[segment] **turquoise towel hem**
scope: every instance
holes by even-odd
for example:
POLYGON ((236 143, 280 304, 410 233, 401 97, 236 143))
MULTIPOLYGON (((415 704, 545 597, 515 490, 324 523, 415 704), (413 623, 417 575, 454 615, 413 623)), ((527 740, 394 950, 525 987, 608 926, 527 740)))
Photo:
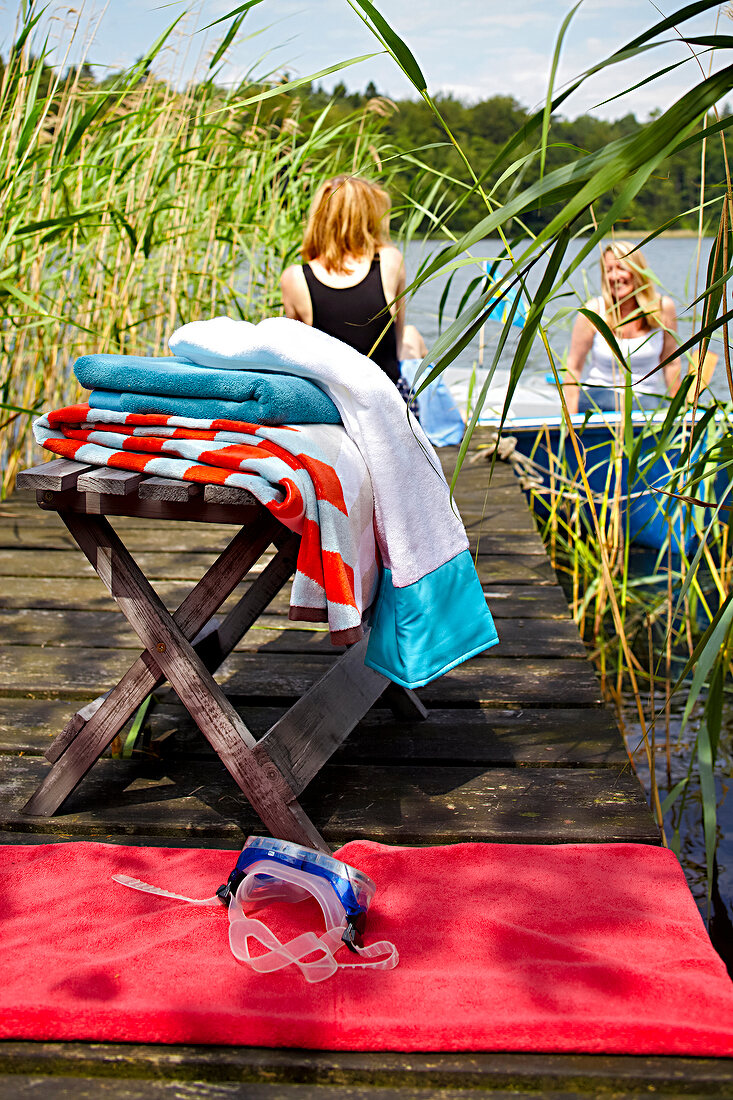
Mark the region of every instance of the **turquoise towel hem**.
POLYGON ((499 639, 476 572, 470 550, 466 549, 412 584, 399 588, 393 586, 391 570, 384 568, 379 592, 373 613, 365 664, 406 688, 422 687, 462 662, 495 645, 499 639))
POLYGON ((374 661, 369 659, 368 652, 364 664, 382 674, 395 683, 406 688, 411 689, 422 687, 467 660, 481 653, 499 643, 498 635, 494 632, 494 636, 485 643, 477 645, 475 649, 462 654, 449 663, 420 680, 409 680, 403 679, 390 668, 380 666, 374 661))

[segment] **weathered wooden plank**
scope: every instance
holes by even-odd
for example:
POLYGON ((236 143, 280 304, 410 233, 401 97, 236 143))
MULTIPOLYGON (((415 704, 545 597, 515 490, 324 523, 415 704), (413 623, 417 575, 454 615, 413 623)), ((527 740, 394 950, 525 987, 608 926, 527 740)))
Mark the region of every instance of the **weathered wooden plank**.
POLYGON ((52 490, 61 491, 73 488, 77 483, 78 477, 90 468, 85 464, 75 462, 71 460, 59 458, 21 472, 17 475, 16 484, 19 490, 52 490))
POLYGON ((730 1060, 698 1057, 482 1052, 432 1053, 327 1051, 228 1046, 6 1041, 0 1044, 0 1065, 6 1072, 55 1074, 76 1073, 116 1079, 150 1077, 171 1083, 175 1082, 226 1081, 240 1082, 244 1096, 251 1083, 262 1079, 279 1084, 302 1081, 323 1083, 340 1100, 345 1084, 429 1089, 436 1100, 444 1096, 444 1088, 478 1089, 489 1096, 502 1087, 518 1100, 526 1096, 555 1098, 557 1089, 564 1100, 583 1094, 615 1100, 651 1095, 660 1100, 702 1097, 730 1098, 730 1060))
MULTIPOLYGON (((0 586, 0 608, 81 608, 111 610, 117 608, 97 578, 91 575, 76 578, 14 577, 12 585, 0 586)), ((483 587, 493 614, 498 618, 515 617, 565 619, 569 613, 567 600, 559 585, 545 586, 486 582, 483 587)), ((176 606, 186 594, 188 587, 185 581, 157 581, 155 587, 168 608, 176 606)), ((269 612, 288 615, 288 594, 281 593, 269 607, 269 612)))
MULTIPOLYGON (((26 576, 38 575, 50 578, 75 576, 93 573, 93 568, 78 551, 61 550, 52 552, 37 550, 25 550, 19 555, 15 550, 0 550, 0 576, 16 576, 21 568, 26 576)), ((216 553, 188 550, 184 552, 164 552, 144 553, 136 556, 141 567, 152 579, 191 579, 200 577, 215 559, 216 553)))
MULTIPOLYGON (((116 611, 116 606, 97 577, 91 573, 77 578, 59 578, 15 576, 11 584, 0 583, 0 609, 78 609, 116 611)), ((556 620, 568 617, 568 604, 562 589, 556 585, 509 584, 488 582, 483 586, 488 603, 495 618, 551 618, 556 620)), ((168 609, 177 606, 186 595, 191 584, 183 581, 156 581, 155 588, 168 609)), ((274 598, 268 609, 268 613, 288 615, 289 596, 286 590, 274 598)))
MULTIPOLYGON (((534 659, 530 660, 494 657, 490 649, 485 657, 477 657, 455 668, 418 691, 421 700, 429 707, 445 704, 486 704, 494 706, 597 706, 602 702, 596 677, 587 661, 575 659, 553 660, 534 659)), ((220 679, 228 693, 236 697, 299 697, 323 670, 326 659, 316 655, 293 656, 287 655, 234 653, 221 668, 220 679)))
MULTIPOLYGON (((161 846, 181 849, 185 848, 208 849, 219 848, 237 853, 243 848, 239 832, 230 836, 199 836, 195 838, 183 836, 168 836, 163 839, 159 836, 147 836, 143 833, 106 834, 103 839, 103 843, 139 847, 152 847, 161 846)), ((49 833, 41 831, 25 832, 10 831, 0 829, 0 844, 7 845, 53 844, 66 843, 80 838, 65 837, 63 833, 49 833)), ((0 1052, 4 1042, 0 1039, 0 1052)))
MULTIPOLYGON (((80 608, 102 610, 120 614, 114 601, 96 575, 91 570, 91 575, 80 575, 77 579, 18 576, 13 578, 12 584, 0 583, 0 608, 13 610, 26 608, 37 609, 49 608, 66 609, 80 608)), ((182 600, 191 584, 177 583, 158 586, 168 607, 175 606, 182 600)))
POLYGON ((545 586, 515 584, 485 583, 483 589, 489 606, 496 619, 518 616, 524 619, 537 619, 546 618, 561 619, 569 616, 569 608, 566 596, 559 585, 545 586))
MULTIPOLYGON (((47 1100, 106 1100, 155 1100, 164 1096, 172 1100, 225 1100, 244 1097, 245 1093, 240 1085, 232 1083, 208 1083, 199 1081, 192 1085, 186 1083, 58 1076, 48 1079, 32 1075, 0 1076, 0 1099, 23 1100, 38 1096, 40 1085, 47 1100)), ((330 1086, 314 1084, 275 1084, 263 1082, 248 1082, 245 1095, 252 1100, 329 1100, 335 1090, 330 1086)), ((427 1100, 434 1094, 423 1089, 402 1088, 398 1091, 388 1087, 342 1085, 338 1090, 340 1100, 362 1100, 367 1097, 376 1100, 427 1100)), ((483 1090, 443 1089, 440 1096, 448 1100, 464 1097, 468 1100, 476 1100, 485 1094, 483 1090)), ((490 1095, 498 1100, 522 1100, 529 1094, 499 1093, 492 1091, 490 1095)), ((556 1100, 557 1093, 547 1099, 556 1100)), ((626 1100, 622 1095, 617 1100, 626 1100)))
POLYGON ((22 809, 53 766, 34 757, 0 757, 0 796, 5 804, 5 811, 0 806, 0 827, 15 831, 66 834, 68 839, 74 836, 128 835, 140 831, 146 835, 163 837, 169 832, 189 836, 217 836, 239 840, 242 832, 239 815, 252 832, 258 819, 244 798, 238 799, 238 789, 221 764, 198 765, 190 774, 202 776, 202 767, 214 768, 209 782, 196 788, 197 784, 152 771, 150 765, 141 767, 137 761, 100 759, 75 791, 68 798, 61 812, 51 818, 23 814, 22 809), (187 817, 189 824, 180 829, 181 821, 187 817))
POLYGON ((225 656, 230 653, 257 621, 260 616, 289 580, 295 570, 299 548, 299 537, 289 532, 288 537, 281 541, 277 555, 269 561, 255 582, 245 589, 236 605, 228 611, 207 640, 205 658, 209 668, 218 668, 225 656))
MULTIPOLYGON (((498 460, 492 464, 485 451, 480 452, 476 449, 477 443, 475 434, 471 444, 472 452, 465 458, 460 470, 458 480, 458 486, 459 490, 465 485, 490 482, 492 488, 508 484, 512 485, 516 483, 518 479, 511 463, 498 460)), ((453 448, 441 448, 439 452, 442 466, 446 477, 450 482, 454 472, 459 452, 452 453, 453 448)))
POLYGON ((501 532, 481 530, 472 530, 469 539, 469 544, 472 554, 481 556, 486 555, 510 556, 516 554, 524 555, 531 554, 546 555, 546 550, 538 532, 519 531, 509 532, 501 532))
MULTIPOLYGON (((492 708, 430 709, 424 721, 397 719, 381 703, 362 718, 334 759, 350 763, 442 762, 506 766, 624 766, 628 759, 612 714, 604 708, 499 710, 492 708)), ((42 755, 78 705, 78 700, 5 698, 0 707, 0 752, 42 755)), ((140 747, 140 753, 162 753, 181 759, 214 759, 214 753, 183 706, 174 699, 155 703, 145 721, 153 743, 148 747, 140 747)), ((286 711, 286 701, 279 706, 236 706, 239 714, 256 737, 263 735, 286 711)))
POLYGON ((0 753, 44 754, 53 739, 64 726, 79 705, 79 700, 63 699, 55 699, 3 698, 0 702, 0 753))
POLYGON ((414 765, 404 768, 341 766, 335 776, 332 769, 323 769, 302 797, 303 804, 316 819, 323 834, 331 843, 346 837, 380 840, 393 844, 448 844, 470 839, 491 842, 538 843, 611 842, 632 840, 643 843, 661 842, 636 776, 629 771, 542 768, 537 769, 428 768, 414 765))
POLYGON ((493 502, 485 509, 478 508, 475 510, 461 509, 461 517, 469 538, 477 537, 480 532, 489 533, 535 533, 537 529, 534 519, 529 511, 522 512, 518 509, 509 509, 493 502))
POLYGON ((230 486, 221 485, 208 484, 204 486, 204 499, 206 503, 236 506, 237 507, 250 504, 256 500, 251 493, 247 490, 230 486))
POLYGON ((103 494, 117 496, 126 496, 136 491, 142 479, 142 474, 120 469, 105 467, 92 467, 80 476, 76 486, 77 492, 96 494, 103 494))
MULTIPOLYGON (((27 645, 50 647, 139 649, 139 640, 121 615, 103 611, 23 609, 14 610, 0 609, 0 646, 27 645)), ((584 656, 585 651, 574 624, 569 620, 509 619, 499 620, 500 644, 490 651, 492 655, 549 657, 584 656)), ((260 615, 239 644, 242 649, 265 652, 338 654, 342 648, 332 646, 328 629, 324 626, 300 626, 289 620, 281 613, 260 615)))
MULTIPOLYGON (((177 535, 164 524, 160 524, 158 540, 145 539, 139 553, 135 552, 132 539, 128 549, 147 565, 158 562, 156 572, 162 573, 173 565, 173 575, 177 578, 194 580, 218 555, 231 540, 234 533, 230 527, 221 527, 217 530, 222 533, 207 546, 201 546, 198 540, 190 540, 194 546, 182 546, 177 535)), ((34 576, 37 572, 42 579, 43 555, 37 546, 26 546, 21 549, 12 546, 0 549, 0 577, 3 567, 16 563, 17 569, 24 569, 22 575, 34 576)), ((73 575, 74 564, 83 565, 83 557, 79 555, 78 548, 69 547, 68 543, 57 548, 47 544, 44 550, 52 551, 54 575, 73 575)), ((263 517, 275 522, 269 514, 261 511, 255 520, 246 524, 246 530, 258 531, 263 517)), ((276 550, 264 552, 261 562, 254 565, 252 573, 260 572, 276 550)), ((275 525, 276 534, 281 529, 280 525, 275 525)))
POLYGON ((99 611, 45 610, 23 608, 14 610, 0 610, 0 646, 23 645, 70 647, 85 649, 101 646, 130 649, 139 648, 139 641, 124 619, 118 613, 99 611))
MULTIPOLYGON (((586 657, 586 652, 575 625, 571 620, 546 620, 510 618, 498 620, 497 627, 500 639, 498 644, 485 652, 486 656, 493 659, 499 657, 586 657)), ((253 631, 243 643, 243 647, 250 651, 299 654, 312 652, 329 653, 337 652, 332 645, 327 631, 310 631, 294 629, 277 630, 277 621, 272 619, 265 623, 260 619, 262 629, 253 631), (273 629, 265 629, 269 622, 273 629)), ((2 623, 2 612, 0 612, 0 628, 2 623)))
MULTIPOLYGON (((578 659, 518 659, 500 656, 492 648, 485 657, 473 658, 417 692, 425 705, 484 704, 495 706, 595 706, 601 702, 598 684, 588 662, 578 659)), ((75 648, 0 647, 0 693, 11 695, 27 694, 68 695, 85 698, 111 688, 127 670, 130 660, 129 651, 99 648, 86 653, 75 648)), ((331 658, 319 654, 255 653, 235 652, 226 661, 217 677, 228 693, 241 699, 297 699, 326 670, 331 658)))
MULTIPOLYGON (((520 489, 495 494, 491 489, 486 493, 484 486, 473 494, 464 496, 460 491, 456 501, 463 520, 479 521, 484 517, 487 521, 487 532, 491 521, 493 530, 511 530, 500 523, 502 515, 508 514, 512 524, 520 524, 523 531, 534 532, 537 528, 527 507, 526 497, 520 489)), ((35 514, 39 524, 54 524, 55 510, 45 507, 39 509, 35 493, 16 492, 1 504, 3 516, 11 513, 14 518, 31 522, 35 514)), ((121 515, 118 520, 131 529, 153 527, 157 521, 141 510, 135 516, 121 515)), ((54 495, 44 504, 54 502, 60 508, 67 507, 74 495, 57 496, 57 490, 52 490, 54 495)), ((183 510, 170 510, 169 522, 185 523, 183 510)), ((78 503, 83 507, 85 503, 83 497, 78 503)), ((210 513, 217 516, 217 508, 210 513)), ((183 485, 196 483, 179 482, 183 485)))
POLYGON ((491 506, 494 501, 514 501, 518 511, 521 506, 526 507, 526 503, 519 479, 513 473, 508 477, 492 477, 488 469, 484 470, 479 468, 462 473, 454 490, 454 496, 461 510, 475 508, 482 510, 486 505, 491 506))
MULTIPOLYGON (((242 525, 262 510, 262 506, 255 502, 236 506, 215 504, 207 505, 199 498, 183 503, 175 501, 146 500, 135 497, 135 514, 140 517, 161 520, 185 520, 189 522, 216 523, 242 525)), ((45 490, 36 497, 41 508, 56 511, 68 511, 80 514, 107 516, 127 515, 130 509, 129 500, 108 494, 65 492, 56 492, 45 490)))
POLYGON ((182 502, 187 502, 202 494, 202 486, 196 483, 161 477, 151 476, 143 479, 138 488, 138 496, 142 499, 149 499, 182 502))
MULTIPOLYGON (((27 524, 49 530, 66 530, 56 511, 38 507, 35 494, 15 493, 0 505, 0 528, 5 519, 25 525, 27 524)), ((114 528, 119 531, 141 532, 146 531, 152 533, 160 530, 160 520, 141 514, 134 515, 120 515, 114 517, 114 528)), ((181 518, 185 511, 179 508, 179 518, 169 517, 166 521, 165 530, 184 535, 190 530, 189 521, 181 518)), ((208 532, 222 532, 225 539, 228 524, 208 522, 204 529, 208 532)))
MULTIPOLYGON (((418 721, 394 718, 385 708, 382 701, 363 717, 334 758, 345 763, 397 764, 410 762, 495 765, 500 766, 615 766, 622 768, 628 766, 628 756, 620 733, 611 712, 604 708, 498 710, 493 708, 429 709, 426 719, 418 721)), ((170 751, 173 755, 210 755, 207 745, 183 707, 173 698, 157 703, 149 716, 148 725, 152 737, 171 736, 170 751)), ((283 711, 273 708, 239 707, 249 727, 258 735, 268 729, 283 711)))
MULTIPOLYGON (((636 777, 627 769, 496 768, 441 766, 350 766, 326 764, 301 797, 301 803, 327 841, 334 846, 359 837, 394 844, 449 844, 468 840, 525 843, 627 842, 659 843, 659 837, 636 777)), ((54 819, 25 816, 21 809, 41 779, 46 766, 37 758, 1 757, 0 762, 0 829, 66 833, 72 837, 141 832, 149 836, 245 836, 263 827, 247 800, 220 763, 199 762, 195 768, 169 762, 156 766, 101 759, 54 819)))
MULTIPOLYGON (((332 1085, 259 1081, 249 1081, 244 1085, 235 1082, 203 1081, 187 1082, 132 1078, 56 1076, 48 1078, 32 1074, 0 1075, 0 1100, 35 1100, 41 1092, 45 1100, 157 1100, 163 1097, 167 1100, 241 1100, 245 1097, 249 1100, 433 1100, 435 1091, 418 1087, 400 1087, 341 1084, 336 1091, 332 1085)), ((484 1089, 440 1089, 440 1100, 480 1100, 488 1094, 484 1089)), ((490 1090, 490 1100, 526 1100, 531 1094, 490 1090)), ((567 1094, 546 1093, 547 1100, 568 1100, 567 1094)), ((627 1100, 629 1094, 618 1094, 613 1100, 627 1100)))
POLYGON ((48 550, 67 550, 75 548, 73 541, 64 528, 51 527, 47 525, 34 526, 28 521, 0 514, 0 549, 10 550, 19 555, 25 550, 42 548, 48 550))
POLYGON ((297 700, 287 714, 277 721, 258 744, 275 763, 296 795, 302 791, 343 742, 359 720, 383 694, 390 683, 385 677, 363 664, 368 640, 364 638, 336 660, 313 686, 297 700))
MULTIPOLYGON (((35 523, 32 516, 11 521, 0 516, 0 548, 10 550, 41 548, 47 550, 74 549, 67 533, 62 526, 35 523)), ((545 554, 545 549, 538 532, 505 532, 481 531, 477 538, 472 532, 470 543, 471 551, 480 555, 545 554)), ((125 528, 125 543, 134 554, 144 551, 187 552, 187 533, 185 529, 174 532, 170 523, 158 523, 155 527, 143 526, 140 520, 141 527, 125 528)), ((141 481, 137 494, 154 499, 185 500, 190 490, 194 496, 201 487, 189 482, 149 478, 141 481), (164 481, 166 487, 157 487, 154 483, 164 481)), ((224 545, 231 533, 228 528, 218 525, 214 527, 203 526, 196 529, 200 533, 195 540, 197 549, 214 551, 224 545)), ((36 515, 43 515, 40 509, 36 509, 36 515)))
MULTIPOLYGON (((20 554, 15 549, 0 549, 0 576, 36 576, 40 578, 70 578, 87 575, 94 571, 77 552, 66 550, 48 551, 29 549, 20 554)), ((529 554, 479 556, 477 572, 482 583, 493 584, 556 585, 557 578, 547 558, 533 553, 529 554)), ((211 551, 188 550, 144 553, 134 555, 145 575, 152 580, 197 579, 210 566, 216 555, 211 551)))

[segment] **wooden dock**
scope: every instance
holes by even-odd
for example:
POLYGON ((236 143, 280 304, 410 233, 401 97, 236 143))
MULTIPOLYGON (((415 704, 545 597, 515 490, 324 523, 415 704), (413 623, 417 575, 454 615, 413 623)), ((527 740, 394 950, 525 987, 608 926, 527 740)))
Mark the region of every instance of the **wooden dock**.
MULTIPOLYGON (((535 843, 630 841, 659 844, 659 836, 613 718, 602 702, 596 679, 511 467, 498 463, 488 490, 488 464, 480 456, 461 473, 457 498, 501 643, 418 692, 431 713, 425 722, 399 722, 388 709, 374 708, 300 799, 306 811, 333 847, 355 838, 419 845, 477 841, 535 843)), ((95 838, 111 842, 238 849, 247 835, 264 831, 238 788, 170 690, 160 692, 130 757, 105 755, 53 819, 24 816, 21 810, 48 766, 42 754, 72 712, 118 681, 140 644, 55 514, 38 510, 33 496, 18 493, 0 507, 0 843, 28 843, 95 838)), ((0 1098, 28 1096, 42 1077, 42 1096, 61 1097, 253 1096, 301 1098, 347 1096, 472 1096, 477 1089, 494 1096, 655 1095, 731 1096, 730 1066, 712 1059, 486 1054, 453 1055, 349 1054, 255 1049, 14 1042, 0 1044, 0 1098)), ((326 632, 290 623, 284 592, 223 666, 218 679, 254 734, 263 733, 323 672, 334 654, 326 632)), ((224 526, 122 519, 114 522, 168 607, 176 604, 232 535, 224 526)), ((456 459, 454 448, 441 453, 448 472, 456 459)))

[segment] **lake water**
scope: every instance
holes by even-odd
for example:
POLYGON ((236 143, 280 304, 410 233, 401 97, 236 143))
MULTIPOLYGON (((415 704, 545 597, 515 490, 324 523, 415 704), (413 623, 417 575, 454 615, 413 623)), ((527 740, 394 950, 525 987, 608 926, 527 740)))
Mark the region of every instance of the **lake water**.
MULTIPOLYGON (((657 238, 644 247, 644 256, 663 293, 672 297, 677 310, 680 334, 684 339, 692 333, 690 304, 704 287, 707 264, 713 239, 704 239, 700 250, 698 288, 696 292, 695 272, 698 265, 698 241, 692 238, 657 238)), ((560 415, 560 402, 555 387, 546 378, 551 366, 541 341, 536 339, 510 409, 512 417, 560 415)), ((444 378, 464 411, 471 378, 475 372, 474 393, 478 392, 487 374, 502 326, 490 320, 485 327, 484 369, 480 367, 480 349, 478 335, 446 370, 444 378)), ((420 288, 408 302, 407 319, 421 330, 429 349, 439 334, 439 305, 446 283, 445 276, 420 288)), ((594 256, 585 259, 544 315, 548 323, 562 306, 575 307, 600 292, 600 262, 597 250, 594 256)), ((490 239, 478 244, 471 250, 477 264, 462 268, 455 273, 444 311, 442 330, 451 323, 467 287, 483 270, 482 262, 499 255, 501 241, 490 239)), ((520 328, 513 328, 491 384, 484 412, 492 418, 500 415, 504 404, 509 366, 520 335, 520 328)), ((568 347, 574 317, 570 316, 548 325, 549 344, 560 366, 568 347)), ((412 280, 425 259, 445 246, 441 242, 411 243, 405 252, 408 281, 412 280)), ((719 358, 711 387, 713 393, 724 398, 728 396, 720 340, 712 340, 710 348, 719 358)), ((539 263, 528 278, 529 290, 537 287, 543 268, 539 263)), ((572 242, 566 255, 569 261, 580 251, 581 243, 572 242)))

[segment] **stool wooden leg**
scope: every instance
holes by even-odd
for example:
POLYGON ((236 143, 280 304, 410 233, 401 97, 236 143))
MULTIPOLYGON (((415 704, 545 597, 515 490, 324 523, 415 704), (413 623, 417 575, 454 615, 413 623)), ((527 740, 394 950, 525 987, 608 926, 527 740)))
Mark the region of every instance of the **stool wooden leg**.
MULTIPOLYGON (((256 741, 116 534, 103 517, 78 517, 68 513, 63 518, 77 542, 97 571, 146 648, 143 660, 156 666, 163 672, 272 835, 329 851, 327 845, 297 802, 293 793, 271 760, 263 758, 262 749, 255 753, 256 741)), ((73 751, 72 745, 55 767, 62 768, 73 751)))
MULTIPOLYGON (((183 601, 173 617, 188 639, 195 637, 243 577, 256 562, 271 541, 278 523, 264 516, 262 524, 241 529, 206 573, 183 601)), ((120 681, 111 700, 109 692, 81 708, 71 719, 49 747, 45 755, 52 762, 58 760, 94 717, 93 729, 85 731, 85 737, 94 737, 89 743, 89 752, 96 745, 96 753, 89 766, 112 740, 119 730, 144 700, 164 680, 156 664, 152 667, 142 654, 120 681)), ((51 814, 57 809, 60 802, 50 808, 40 809, 41 805, 52 806, 47 799, 35 804, 33 798, 26 809, 28 813, 51 814)))
MULTIPOLYGON (((60 761, 73 745, 73 750, 62 766, 52 769, 24 808, 24 812, 44 816, 53 814, 86 774, 96 760, 143 701, 164 679, 156 662, 147 651, 139 657, 114 689, 83 707, 74 715, 46 753, 51 762, 60 761)), ((173 618, 187 638, 194 637, 258 559, 271 541, 274 531, 279 525, 268 516, 263 516, 263 522, 240 530, 178 608, 173 618)))
POLYGON ((406 720, 425 720, 429 713, 427 709, 413 690, 392 682, 387 685, 382 697, 383 701, 389 706, 396 718, 406 720))
POLYGON ((383 675, 367 667, 364 663, 368 635, 340 656, 328 670, 263 737, 259 744, 277 764, 296 794, 300 793, 382 694, 389 682, 383 675))
POLYGON ((229 613, 196 648, 209 670, 214 671, 220 666, 294 573, 296 566, 300 537, 293 534, 284 543, 257 579, 229 613))

